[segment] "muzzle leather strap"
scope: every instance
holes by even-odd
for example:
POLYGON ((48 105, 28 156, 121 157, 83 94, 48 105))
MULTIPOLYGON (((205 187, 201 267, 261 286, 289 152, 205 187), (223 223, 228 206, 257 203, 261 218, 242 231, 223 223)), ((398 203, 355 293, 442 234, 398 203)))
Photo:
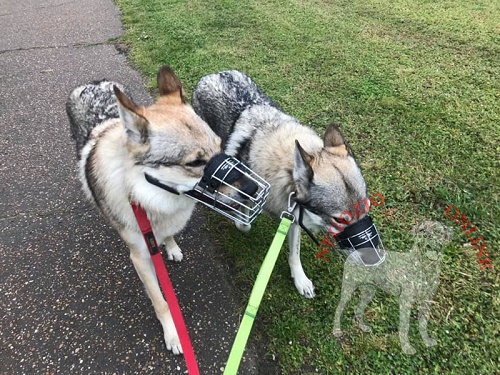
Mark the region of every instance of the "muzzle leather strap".
POLYGON ((198 375, 200 374, 193 349, 182 314, 176 295, 167 270, 163 261, 160 249, 154 236, 150 222, 144 209, 137 202, 130 202, 133 211, 151 256, 152 260, 158 280, 172 315, 175 327, 179 337, 189 375, 198 375))

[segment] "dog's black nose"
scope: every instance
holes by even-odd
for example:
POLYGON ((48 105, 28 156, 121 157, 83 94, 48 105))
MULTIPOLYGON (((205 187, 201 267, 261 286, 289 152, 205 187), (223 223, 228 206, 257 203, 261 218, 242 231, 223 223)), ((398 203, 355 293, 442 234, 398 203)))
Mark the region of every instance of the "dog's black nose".
POLYGON ((254 195, 258 190, 258 186, 255 182, 248 178, 244 178, 244 179, 239 189, 245 194, 239 193, 239 194, 241 198, 248 198, 248 196, 253 197, 254 195))

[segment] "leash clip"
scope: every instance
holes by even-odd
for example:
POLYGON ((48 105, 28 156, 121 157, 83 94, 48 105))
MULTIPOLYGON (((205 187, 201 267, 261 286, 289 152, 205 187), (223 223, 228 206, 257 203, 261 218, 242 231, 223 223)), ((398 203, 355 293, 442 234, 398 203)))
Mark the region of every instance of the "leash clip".
POLYGON ((297 206, 297 202, 294 201, 292 205, 292 197, 297 193, 293 192, 292 191, 289 195, 288 200, 288 206, 287 210, 282 212, 279 219, 283 219, 285 217, 289 220, 290 220, 292 224, 295 222, 296 218, 293 212, 297 206))

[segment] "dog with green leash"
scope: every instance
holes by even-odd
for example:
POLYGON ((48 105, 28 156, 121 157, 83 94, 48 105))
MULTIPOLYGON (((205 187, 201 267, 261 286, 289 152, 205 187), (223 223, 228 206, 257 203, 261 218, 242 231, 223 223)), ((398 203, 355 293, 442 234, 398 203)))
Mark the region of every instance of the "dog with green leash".
MULTIPOLYGON (((268 182, 271 186, 265 209, 274 216, 278 216, 287 209, 290 195, 297 204, 294 214, 298 219, 301 208, 303 215, 303 226, 310 231, 327 231, 334 222, 336 230, 340 231, 347 225, 343 217, 343 211, 352 211, 355 204, 367 198, 366 185, 360 169, 349 146, 345 141, 338 127, 331 124, 321 138, 312 128, 301 125, 298 120, 286 114, 260 90, 253 80, 243 73, 233 70, 205 76, 198 83, 192 97, 192 104, 195 111, 214 131, 221 138, 224 152, 239 159, 268 182)), ((294 221, 288 234, 289 244, 289 263, 293 280, 298 291, 307 299, 315 296, 313 283, 305 274, 300 259, 300 237, 301 227, 294 221)), ((237 227, 241 230, 247 231, 251 228, 237 223, 237 227)), ((366 217, 365 213, 353 220, 351 224, 366 217)))

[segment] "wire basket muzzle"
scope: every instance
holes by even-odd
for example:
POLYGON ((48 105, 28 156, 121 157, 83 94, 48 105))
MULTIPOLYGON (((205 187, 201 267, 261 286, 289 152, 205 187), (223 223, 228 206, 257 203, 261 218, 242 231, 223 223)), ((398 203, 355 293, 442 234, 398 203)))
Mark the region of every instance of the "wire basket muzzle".
POLYGON ((376 266, 382 264, 385 260, 386 252, 377 230, 370 216, 366 215, 363 219, 346 227, 337 237, 337 242, 340 248, 340 251, 350 259, 365 266, 376 266))
POLYGON ((218 154, 211 159, 204 169, 204 174, 202 178, 192 191, 185 194, 189 196, 215 211, 235 221, 246 225, 251 224, 262 211, 266 200, 269 194, 270 185, 263 179, 249 168, 235 158, 225 154, 218 154))

